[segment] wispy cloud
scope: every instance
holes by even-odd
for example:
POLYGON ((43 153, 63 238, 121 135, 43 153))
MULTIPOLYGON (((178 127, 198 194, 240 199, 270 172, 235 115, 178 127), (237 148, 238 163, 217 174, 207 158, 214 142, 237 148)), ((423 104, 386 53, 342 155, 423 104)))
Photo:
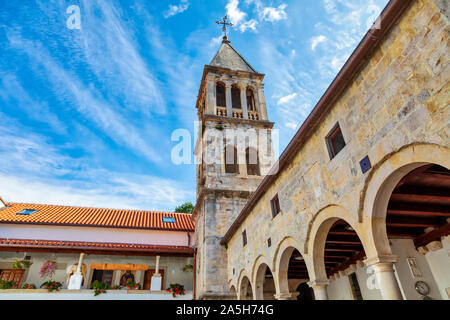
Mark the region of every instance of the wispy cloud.
POLYGON ((30 59, 34 59, 44 70, 47 74, 49 81, 53 86, 53 90, 58 96, 63 97, 70 96, 66 101, 70 103, 79 113, 94 123, 117 143, 127 147, 137 154, 143 155, 151 162, 160 162, 161 158, 158 152, 142 138, 141 134, 133 127, 127 124, 123 115, 118 113, 111 107, 111 103, 104 100, 99 93, 91 87, 87 87, 72 73, 66 70, 60 66, 40 43, 21 38, 19 34, 8 34, 10 45, 14 48, 26 53, 30 59))
POLYGON ((311 48, 314 52, 316 48, 320 43, 326 42, 325 41, 328 39, 323 35, 318 35, 320 36, 313 37, 311 40, 311 48))
POLYGON ((189 2, 186 0, 181 0, 179 4, 177 5, 169 5, 169 9, 164 13, 164 16, 166 19, 172 16, 176 15, 185 11, 189 8, 189 2))
POLYGON ((277 7, 265 7, 260 11, 261 19, 266 21, 273 22, 279 21, 287 18, 287 14, 285 10, 287 6, 286 4, 282 4, 277 7))

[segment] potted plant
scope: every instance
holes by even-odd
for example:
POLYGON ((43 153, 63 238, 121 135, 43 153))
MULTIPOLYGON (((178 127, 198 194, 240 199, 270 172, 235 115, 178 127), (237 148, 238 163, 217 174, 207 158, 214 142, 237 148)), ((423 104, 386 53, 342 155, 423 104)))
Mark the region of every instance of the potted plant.
POLYGON ((188 264, 186 265, 182 268, 183 272, 192 272, 193 270, 193 266, 192 264, 188 264))
POLYGON ((54 275, 56 271, 56 262, 54 261, 48 260, 46 261, 45 261, 40 270, 39 273, 42 279, 48 277, 51 279, 54 275))
POLYGON ((22 289, 36 289, 36 285, 32 284, 24 283, 22 287, 22 289))
POLYGON ((128 281, 121 283, 122 287, 124 287, 129 290, 140 290, 142 286, 139 282, 136 282, 130 279, 126 280, 128 281))
POLYGON ((6 281, 2 279, 1 281, 0 279, 0 289, 4 290, 5 289, 11 289, 15 284, 12 280, 8 281, 6 281))
POLYGON ((98 296, 100 294, 108 292, 105 290, 108 289, 108 284, 104 282, 100 282, 97 280, 95 280, 91 285, 91 289, 95 290, 94 291, 94 296, 98 296))
POLYGON ((44 282, 40 287, 48 290, 48 292, 59 291, 61 288, 63 284, 63 283, 56 281, 49 280, 49 281, 44 282))
POLYGON ((175 298, 178 295, 185 295, 185 291, 184 286, 177 283, 173 284, 170 284, 169 288, 166 289, 167 292, 171 292, 173 297, 175 298))
POLYGON ((29 268, 32 264, 32 262, 27 260, 16 260, 13 264, 12 268, 15 269, 22 269, 29 268))

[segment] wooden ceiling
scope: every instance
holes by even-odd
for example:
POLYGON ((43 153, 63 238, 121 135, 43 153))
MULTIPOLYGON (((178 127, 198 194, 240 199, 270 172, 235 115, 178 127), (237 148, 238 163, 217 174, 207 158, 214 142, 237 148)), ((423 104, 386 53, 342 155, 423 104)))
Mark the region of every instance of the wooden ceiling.
MULTIPOLYGON (((395 187, 388 205, 386 222, 388 238, 403 238, 413 239, 416 246, 421 246, 450 234, 450 225, 447 221, 450 217, 450 171, 438 165, 428 165, 419 168, 406 175, 395 187)), ((365 259, 363 247, 357 235, 345 221, 339 220, 332 226, 327 237, 325 248, 325 267, 329 276, 339 271, 344 270, 357 261, 365 259)), ((290 279, 308 279, 305 262, 294 259, 301 254, 297 251, 292 254, 289 266, 288 275, 290 279)))

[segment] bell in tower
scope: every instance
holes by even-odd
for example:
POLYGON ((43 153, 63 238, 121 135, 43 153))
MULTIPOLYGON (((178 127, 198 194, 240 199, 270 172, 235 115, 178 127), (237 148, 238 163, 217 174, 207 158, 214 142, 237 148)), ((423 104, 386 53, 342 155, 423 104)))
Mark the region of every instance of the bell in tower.
MULTIPOLYGON (((197 172, 197 197, 193 217, 196 227, 195 238, 197 250, 196 254, 195 299, 227 299, 232 297, 227 281, 229 272, 234 270, 227 270, 227 249, 219 242, 239 214, 252 194, 272 167, 274 160, 274 153, 272 149, 272 128, 274 123, 268 120, 263 83, 264 75, 257 72, 232 45, 225 34, 220 48, 210 63, 205 65, 196 104, 199 120, 199 132, 195 150, 198 165, 197 172)), ((227 23, 225 18, 220 22, 226 30, 227 23)))

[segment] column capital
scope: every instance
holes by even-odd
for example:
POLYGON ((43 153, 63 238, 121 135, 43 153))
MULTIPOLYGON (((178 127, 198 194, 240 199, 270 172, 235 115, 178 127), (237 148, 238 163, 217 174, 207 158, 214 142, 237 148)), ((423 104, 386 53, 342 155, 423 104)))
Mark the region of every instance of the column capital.
POLYGON ((366 266, 370 266, 383 263, 390 264, 397 262, 398 258, 396 255, 382 255, 378 256, 370 257, 363 261, 366 266))
POLYGON ((276 294, 274 295, 275 299, 280 300, 287 300, 291 299, 292 295, 293 294, 289 293, 285 292, 286 293, 282 293, 276 294))
POLYGON ((312 288, 317 287, 324 287, 328 285, 329 285, 330 281, 326 280, 314 280, 306 283, 312 288))

